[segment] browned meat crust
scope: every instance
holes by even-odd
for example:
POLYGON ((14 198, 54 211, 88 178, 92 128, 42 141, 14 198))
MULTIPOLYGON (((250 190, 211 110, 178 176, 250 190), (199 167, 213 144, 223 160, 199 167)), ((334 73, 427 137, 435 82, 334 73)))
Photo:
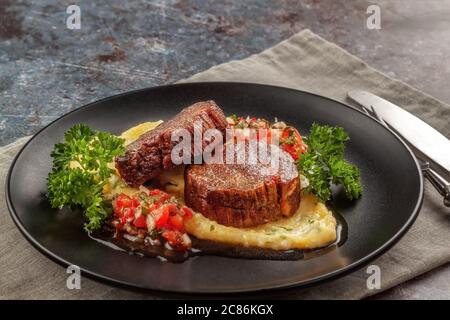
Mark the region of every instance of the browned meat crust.
POLYGON ((194 123, 198 121, 202 122, 202 132, 214 128, 223 131, 227 125, 226 117, 214 101, 206 101, 196 103, 184 109, 177 115, 173 118, 163 123, 153 130, 144 134, 135 141, 126 147, 126 155, 115 158, 116 166, 122 178, 131 186, 138 186, 149 180, 157 177, 161 174, 163 170, 169 169, 174 166, 171 160, 171 152, 176 143, 171 141, 171 136, 173 131, 179 129, 187 129, 193 136, 194 128, 194 123))
POLYGON ((214 164, 192 165, 188 166, 185 171, 185 200, 187 205, 209 218, 221 224, 236 227, 249 227, 254 226, 278 219, 282 217, 291 215, 298 209, 300 201, 300 182, 297 169, 290 155, 275 146, 276 153, 279 153, 280 159, 278 170, 274 171, 269 164, 263 164, 259 161, 255 164, 214 164))

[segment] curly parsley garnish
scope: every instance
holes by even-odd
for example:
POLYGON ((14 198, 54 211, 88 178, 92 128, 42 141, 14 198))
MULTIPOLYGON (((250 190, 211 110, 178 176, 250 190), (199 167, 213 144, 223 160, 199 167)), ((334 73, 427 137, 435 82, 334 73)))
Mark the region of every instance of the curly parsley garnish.
POLYGON ((301 173, 305 175, 309 182, 309 186, 304 191, 314 193, 321 201, 328 201, 331 197, 331 184, 339 185, 343 185, 347 197, 351 200, 359 198, 362 193, 362 188, 360 180, 360 172, 358 168, 344 159, 345 143, 349 139, 348 135, 343 128, 338 127, 322 126, 317 124, 313 124, 310 130, 309 136, 305 138, 308 149, 296 162, 298 168, 301 173))
POLYGON ((89 231, 99 228, 104 219, 108 217, 110 210, 103 200, 102 193, 107 180, 114 171, 108 164, 112 162, 114 157, 124 153, 124 139, 118 137, 106 132, 94 131, 86 125, 77 124, 65 133, 65 141, 55 145, 51 155, 53 159, 53 168, 48 177, 48 197, 53 208, 61 208, 65 206, 80 207, 84 209, 86 218, 85 229, 89 231))

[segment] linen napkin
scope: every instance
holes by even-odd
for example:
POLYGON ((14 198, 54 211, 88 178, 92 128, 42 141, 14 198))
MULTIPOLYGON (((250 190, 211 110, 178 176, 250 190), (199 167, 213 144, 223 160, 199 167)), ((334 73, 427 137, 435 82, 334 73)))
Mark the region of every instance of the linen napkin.
MULTIPOLYGON (((397 80, 392 79, 373 69, 358 58, 307 30, 305 30, 271 48, 242 60, 223 63, 183 81, 237 81, 262 83, 288 87, 312 92, 348 103, 346 96, 347 91, 357 89, 370 91, 391 101, 425 120, 445 135, 450 138, 450 127, 447 122, 450 117, 450 106, 443 103, 397 80)), ((391 250, 370 264, 376 264, 381 269, 381 289, 370 290, 365 283, 369 275, 365 267, 344 277, 325 283, 303 289, 296 288, 268 293, 260 296, 269 298, 340 299, 354 299, 366 297, 387 289, 450 261, 450 216, 442 204, 442 199, 427 181, 425 188, 425 197, 422 209, 416 222, 404 237, 391 250)), ((82 277, 81 290, 69 290, 66 286, 66 270, 48 259, 31 246, 22 236, 13 223, 7 211, 4 196, 5 177, 12 159, 29 137, 25 137, 0 149, 0 264, 2 268, 0 275, 0 298, 61 299, 93 298, 98 299, 149 299, 187 297, 173 294, 165 294, 157 292, 138 292, 107 285, 82 277)))

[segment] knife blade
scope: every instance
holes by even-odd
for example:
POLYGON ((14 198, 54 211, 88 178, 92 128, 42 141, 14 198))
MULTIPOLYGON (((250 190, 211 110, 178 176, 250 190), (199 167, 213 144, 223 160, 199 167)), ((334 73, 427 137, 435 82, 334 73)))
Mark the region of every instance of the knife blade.
POLYGON ((450 140, 435 129, 422 120, 403 109, 388 101, 371 93, 364 91, 351 91, 347 93, 351 99, 370 110, 373 108, 383 119, 384 121, 396 131, 408 142, 418 150, 450 174, 450 140))

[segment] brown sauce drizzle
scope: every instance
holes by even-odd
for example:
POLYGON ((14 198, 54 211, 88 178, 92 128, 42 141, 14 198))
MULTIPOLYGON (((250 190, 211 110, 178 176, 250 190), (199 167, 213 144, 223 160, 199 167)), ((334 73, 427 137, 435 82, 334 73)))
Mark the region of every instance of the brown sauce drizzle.
POLYGON ((183 252, 176 251, 164 245, 155 245, 150 243, 149 239, 141 239, 137 237, 131 238, 121 233, 117 234, 114 228, 106 224, 100 229, 89 234, 91 238, 112 248, 147 257, 156 257, 164 261, 169 261, 175 263, 181 263, 192 257, 204 255, 211 255, 235 258, 240 258, 260 260, 295 260, 310 259, 327 253, 334 250, 344 244, 347 238, 347 223, 340 213, 333 211, 333 215, 336 220, 336 232, 337 236, 334 242, 321 248, 304 250, 295 249, 289 250, 277 250, 238 246, 198 239, 190 235, 192 242, 192 247, 190 250, 183 252))

